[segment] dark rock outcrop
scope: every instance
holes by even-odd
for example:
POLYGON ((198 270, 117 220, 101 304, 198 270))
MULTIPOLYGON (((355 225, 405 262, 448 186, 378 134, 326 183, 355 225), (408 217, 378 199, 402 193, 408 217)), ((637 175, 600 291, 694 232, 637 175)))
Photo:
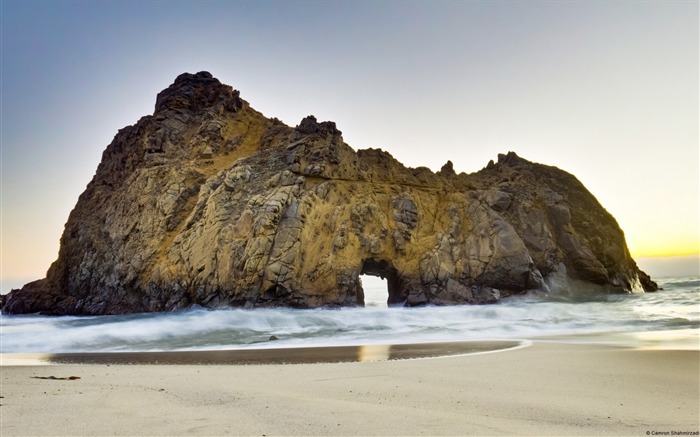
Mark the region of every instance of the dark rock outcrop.
POLYGON ((580 282, 603 293, 656 290, 656 284, 638 269, 627 248, 620 226, 575 177, 556 168, 530 162, 511 152, 474 174, 456 174, 450 161, 436 174, 425 168, 408 169, 383 150, 354 150, 344 143, 334 122, 319 122, 311 115, 292 128, 258 113, 233 90, 205 72, 180 75, 170 87, 158 94, 154 113, 119 131, 104 153, 96 173, 67 221, 58 258, 50 267, 46 277, 11 292, 5 300, 4 313, 99 314, 176 310, 196 304, 208 307, 240 306, 249 307, 284 306, 300 308, 363 305, 364 296, 359 274, 366 273, 388 278, 388 302, 403 305, 489 303, 529 290, 547 290, 555 278, 563 288, 580 282))

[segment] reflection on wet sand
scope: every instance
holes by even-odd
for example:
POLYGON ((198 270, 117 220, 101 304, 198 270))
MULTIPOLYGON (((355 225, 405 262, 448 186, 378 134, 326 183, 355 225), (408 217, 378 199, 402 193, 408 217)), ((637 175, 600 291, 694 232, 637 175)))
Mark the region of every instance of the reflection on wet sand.
POLYGON ((521 345, 521 341, 473 341, 468 342, 424 343, 412 344, 345 346, 266 349, 254 349, 199 351, 129 352, 112 352, 41 354, 3 354, 0 362, 3 366, 53 364, 161 364, 165 365, 180 364, 290 364, 313 363, 356 362, 381 361, 405 359, 431 358, 478 353, 510 349, 521 345))

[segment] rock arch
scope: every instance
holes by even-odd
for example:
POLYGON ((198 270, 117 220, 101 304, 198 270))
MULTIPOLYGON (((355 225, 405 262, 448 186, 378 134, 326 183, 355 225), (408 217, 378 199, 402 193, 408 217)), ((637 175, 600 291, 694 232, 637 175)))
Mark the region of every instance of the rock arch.
POLYGON ((359 275, 363 272, 387 277, 390 304, 401 305, 485 303, 536 288, 546 288, 546 279, 554 275, 593 284, 603 293, 655 290, 657 285, 635 266, 617 222, 574 176, 554 167, 529 162, 510 152, 474 174, 456 174, 450 161, 437 174, 424 167, 407 168, 381 149, 354 150, 345 143, 334 122, 319 122, 311 115, 294 128, 256 112, 231 88, 204 72, 180 75, 170 87, 157 95, 155 113, 119 131, 105 152, 93 179, 80 197, 65 226, 58 258, 44 277, 8 294, 3 307, 4 313, 99 314, 176 310, 197 304, 210 308, 283 306, 304 308, 363 304, 359 275))

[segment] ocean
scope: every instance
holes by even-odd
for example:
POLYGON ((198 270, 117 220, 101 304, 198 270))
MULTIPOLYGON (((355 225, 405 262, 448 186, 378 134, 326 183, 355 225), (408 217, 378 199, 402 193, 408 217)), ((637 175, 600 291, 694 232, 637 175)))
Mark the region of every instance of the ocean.
POLYGON ((0 352, 5 353, 38 353, 176 351, 337 346, 516 339, 551 341, 564 338, 568 341, 613 344, 623 346, 649 348, 700 349, 700 277, 674 277, 657 280, 664 290, 653 293, 592 296, 585 293, 574 295, 556 292, 532 294, 505 299, 500 304, 473 306, 386 308, 386 285, 371 278, 365 279, 367 305, 363 308, 298 310, 294 309, 213 309, 193 308, 180 312, 78 317, 72 316, 0 315, 0 352))

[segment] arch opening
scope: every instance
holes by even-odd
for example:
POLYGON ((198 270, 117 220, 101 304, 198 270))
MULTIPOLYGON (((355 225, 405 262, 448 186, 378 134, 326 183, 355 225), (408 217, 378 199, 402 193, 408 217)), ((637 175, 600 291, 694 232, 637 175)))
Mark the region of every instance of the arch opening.
POLYGON ((363 261, 363 262, 360 274, 363 275, 375 276, 386 280, 386 287, 388 294, 386 302, 388 306, 403 306, 406 298, 399 275, 397 270, 388 262, 383 260, 367 259, 363 261))
POLYGON ((368 308, 370 307, 377 308, 386 308, 388 304, 388 288, 387 281, 379 276, 369 275, 365 274, 360 276, 362 287, 364 294, 364 306, 368 308))

